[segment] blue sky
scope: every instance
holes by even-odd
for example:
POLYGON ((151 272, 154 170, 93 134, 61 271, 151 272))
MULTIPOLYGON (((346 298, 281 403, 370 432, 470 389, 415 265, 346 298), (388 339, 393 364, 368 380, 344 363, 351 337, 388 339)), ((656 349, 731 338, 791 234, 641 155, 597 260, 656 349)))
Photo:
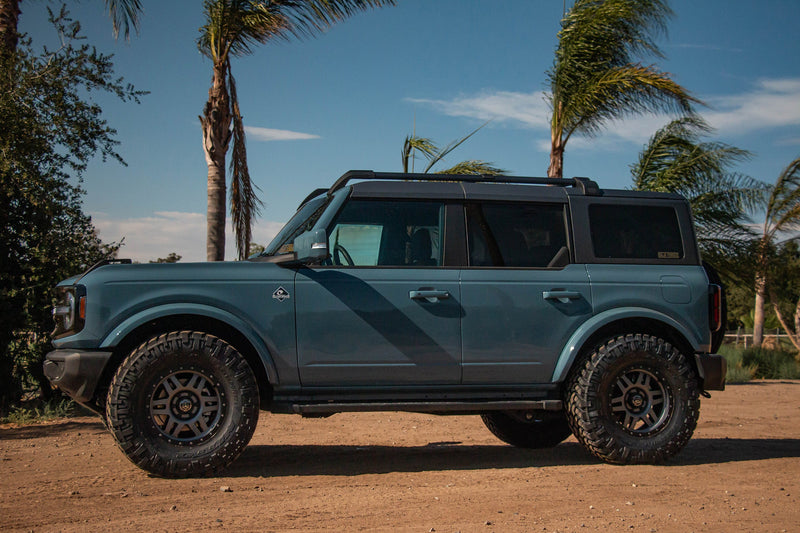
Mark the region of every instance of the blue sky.
MULTIPOLYGON (((248 136, 248 161, 253 181, 260 187, 264 208, 254 227, 254 241, 266 244, 312 189, 327 186, 348 169, 400 170, 400 151, 404 137, 413 131, 444 145, 491 119, 490 123, 446 159, 445 164, 473 158, 490 161, 516 175, 544 176, 547 168, 549 144, 548 109, 542 97, 563 10, 563 0, 398 0, 397 7, 362 13, 312 40, 272 43, 256 48, 254 55, 235 59, 233 68, 248 136)), ((198 117, 206 100, 211 77, 211 63, 197 52, 195 41, 202 22, 202 2, 145 0, 141 34, 115 42, 100 2, 73 2, 68 5, 92 45, 115 56, 116 71, 139 89, 150 91, 138 106, 95 94, 122 143, 119 150, 129 166, 96 160, 84 175, 85 206, 106 241, 126 239, 120 256, 145 261, 176 252, 188 260, 205 260, 206 168, 198 117)), ((673 0, 668 35, 659 41, 667 59, 648 58, 710 106, 700 112, 717 130, 713 138, 753 152, 755 156, 735 170, 771 182, 800 152, 800 45, 797 35, 800 5, 797 0, 673 0)), ((565 176, 590 176, 606 189, 630 187, 629 167, 651 134, 670 119, 666 116, 648 116, 612 124, 596 138, 571 138, 565 154, 565 176)), ((52 40, 53 32, 46 22, 46 7, 55 3, 24 1, 19 27, 39 44, 52 40)), ((230 236, 227 259, 236 257, 230 236)))

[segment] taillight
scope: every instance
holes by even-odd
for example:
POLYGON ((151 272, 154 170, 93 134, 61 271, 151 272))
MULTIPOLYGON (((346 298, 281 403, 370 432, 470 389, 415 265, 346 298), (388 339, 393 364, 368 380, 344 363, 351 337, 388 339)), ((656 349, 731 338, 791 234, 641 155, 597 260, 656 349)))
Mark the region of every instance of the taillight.
POLYGON ((709 326, 711 331, 714 332, 719 331, 722 326, 722 287, 714 284, 709 284, 709 326))

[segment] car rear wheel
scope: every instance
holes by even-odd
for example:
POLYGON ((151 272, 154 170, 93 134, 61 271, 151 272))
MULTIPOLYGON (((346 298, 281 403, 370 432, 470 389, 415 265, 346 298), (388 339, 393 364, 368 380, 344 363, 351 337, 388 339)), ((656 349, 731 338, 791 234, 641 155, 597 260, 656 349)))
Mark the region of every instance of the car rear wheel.
POLYGON ((578 440, 594 455, 607 462, 617 464, 658 463, 678 453, 691 438, 699 416, 699 392, 697 375, 685 356, 675 346, 660 338, 642 334, 631 334, 617 337, 600 346, 573 371, 567 389, 567 419, 578 440))

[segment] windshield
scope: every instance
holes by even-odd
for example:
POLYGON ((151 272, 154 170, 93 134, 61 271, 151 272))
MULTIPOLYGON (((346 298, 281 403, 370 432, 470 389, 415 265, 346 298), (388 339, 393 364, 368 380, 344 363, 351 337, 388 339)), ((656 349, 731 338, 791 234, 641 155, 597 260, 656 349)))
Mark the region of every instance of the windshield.
POLYGON ((293 252, 293 242, 295 238, 304 232, 312 229, 327 205, 328 195, 322 195, 308 202, 302 206, 276 236, 271 242, 260 256, 269 256, 293 252))

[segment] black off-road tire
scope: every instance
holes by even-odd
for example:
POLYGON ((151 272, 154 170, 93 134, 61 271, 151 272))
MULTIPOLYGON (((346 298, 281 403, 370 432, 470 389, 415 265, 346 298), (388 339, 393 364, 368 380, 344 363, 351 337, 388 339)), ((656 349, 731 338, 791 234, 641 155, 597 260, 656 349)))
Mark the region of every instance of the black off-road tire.
POLYGON ((578 440, 596 457, 613 464, 659 463, 677 454, 691 438, 699 416, 699 387, 696 372, 685 355, 664 339, 644 334, 629 334, 614 338, 598 348, 586 359, 578 362, 570 377, 566 391, 567 420, 578 440))
POLYGON ((570 436, 572 432, 563 412, 510 411, 508 412, 494 412, 481 415, 482 420, 488 429, 500 440, 517 447, 533 449, 550 448, 556 446, 570 436))
POLYGON ((142 344, 127 357, 117 371, 111 383, 106 404, 106 419, 117 444, 133 463, 156 476, 175 478, 217 474, 235 460, 251 439, 257 423, 259 408, 259 392, 252 370, 242 355, 224 340, 202 332, 180 331, 159 335, 142 344))

